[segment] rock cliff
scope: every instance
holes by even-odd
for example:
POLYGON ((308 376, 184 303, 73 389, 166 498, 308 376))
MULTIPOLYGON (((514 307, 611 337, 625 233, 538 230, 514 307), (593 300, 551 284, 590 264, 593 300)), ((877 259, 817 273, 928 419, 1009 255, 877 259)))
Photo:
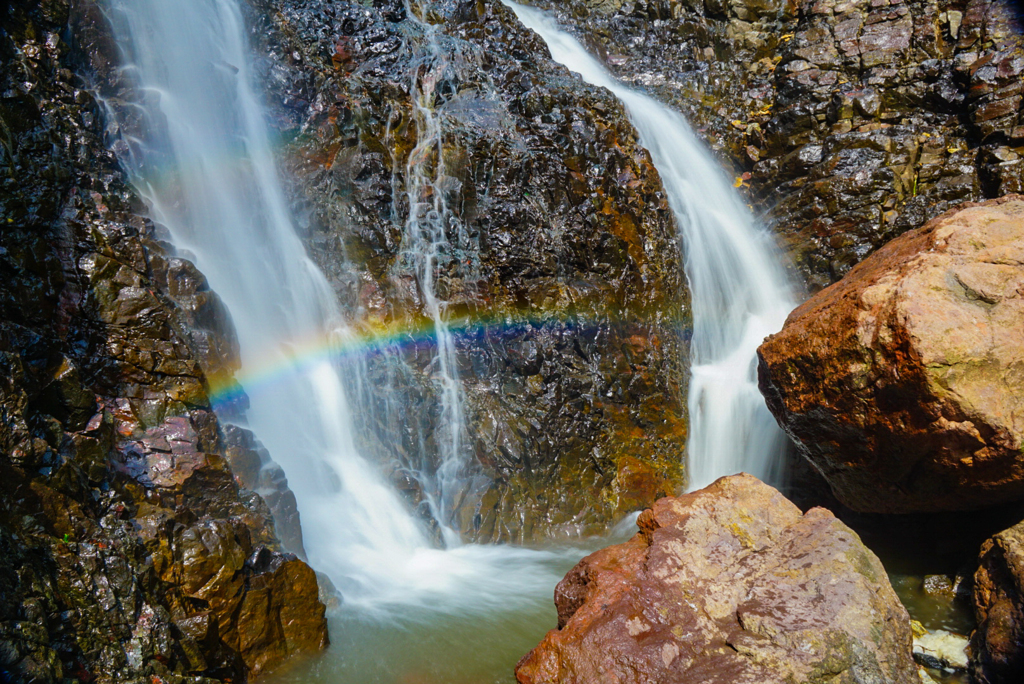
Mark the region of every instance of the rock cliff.
POLYGON ((736 183, 779 235, 802 279, 812 292, 839 279, 868 254, 906 230, 915 228, 959 203, 1021 191, 1024 177, 1021 76, 1024 71, 1021 24, 1013 2, 980 0, 604 0, 542 0, 530 3, 557 11, 564 25, 585 40, 618 76, 682 110, 724 161, 735 169, 736 183))
POLYGON ((224 431, 209 406, 206 372, 233 369, 234 348, 223 308, 191 264, 168 253, 103 143, 100 109, 79 73, 102 51, 94 43, 105 35, 100 13, 94 4, 46 0, 8 3, 0 15, 0 388, 0 670, 13 682, 235 680, 271 669, 291 653, 318 650, 327 644, 326 624, 313 571, 296 557, 281 552, 269 508, 260 496, 239 486, 227 465, 229 451, 253 447, 224 431))
POLYGON ((618 102, 605 91, 587 86, 548 58, 544 45, 498 2, 440 2, 413 8, 426 15, 420 21, 400 2, 379 2, 371 9, 356 2, 262 1, 254 37, 267 55, 263 70, 286 149, 288 168, 309 251, 330 278, 368 344, 364 448, 392 466, 394 480, 415 504, 423 495, 413 474, 436 471, 445 448, 432 327, 422 278, 417 278, 408 226, 411 186, 444 210, 446 247, 437 264, 436 294, 454 331, 466 429, 462 436, 463 479, 471 485, 445 522, 477 541, 518 541, 597 532, 618 516, 674 491, 683 482, 688 303, 675 227, 656 172, 618 102), (428 119, 436 120, 441 132, 440 146, 430 146, 428 119))

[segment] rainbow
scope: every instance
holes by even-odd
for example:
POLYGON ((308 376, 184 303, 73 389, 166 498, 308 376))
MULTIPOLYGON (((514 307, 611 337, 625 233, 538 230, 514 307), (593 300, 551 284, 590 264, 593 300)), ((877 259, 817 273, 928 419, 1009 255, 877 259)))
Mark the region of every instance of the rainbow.
MULTIPOLYGON (((218 370, 208 374, 210 400, 215 407, 226 407, 244 402, 247 395, 278 383, 287 377, 308 372, 326 362, 336 363, 351 359, 387 355, 410 355, 437 347, 437 328, 432 320, 420 318, 410 323, 407 319, 385 323, 363 322, 344 331, 326 332, 286 341, 246 364, 240 371, 218 370)), ((457 319, 448 322, 448 332, 461 341, 493 344, 502 340, 514 340, 534 331, 554 328, 581 333, 607 327, 626 329, 633 327, 668 329, 688 340, 691 333, 689 320, 667 315, 643 316, 626 321, 607 314, 585 317, 560 313, 525 316, 521 314, 457 319)))

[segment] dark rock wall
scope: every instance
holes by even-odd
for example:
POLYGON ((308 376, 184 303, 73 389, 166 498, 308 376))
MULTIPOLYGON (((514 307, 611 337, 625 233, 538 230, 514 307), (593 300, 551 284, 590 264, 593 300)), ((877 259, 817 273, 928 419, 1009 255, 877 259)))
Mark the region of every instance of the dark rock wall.
POLYGON ((478 541, 524 541, 545 536, 598 532, 613 518, 674 490, 683 482, 688 305, 675 228, 656 172, 620 106, 607 92, 587 86, 548 59, 544 45, 497 2, 441 2, 423 6, 433 31, 409 17, 403 4, 260 0, 255 37, 278 126, 288 154, 286 176, 293 178, 295 201, 310 252, 331 279, 360 332, 399 331, 364 359, 369 385, 362 399, 367 449, 394 465, 394 481, 416 501, 422 496, 409 472, 436 468, 439 396, 428 372, 434 350, 430 341, 406 332, 429 328, 420 287, 403 254, 403 224, 408 212, 409 155, 421 139, 411 101, 427 78, 435 83, 430 103, 443 125, 443 153, 430 164, 452 215, 448 239, 454 247, 438 268, 438 291, 457 330, 458 364, 465 395, 467 475, 488 484, 468 492, 448 522, 478 541))
POLYGON ((224 459, 228 443, 210 407, 204 367, 232 370, 234 351, 221 306, 189 262, 169 256, 102 140, 101 110, 76 73, 110 52, 101 15, 93 4, 47 0, 8 3, 0 15, 0 462, 0 668, 6 682, 125 681, 154 676, 173 683, 191 675, 239 680, 280 663, 288 653, 318 649, 326 644, 326 626, 313 571, 295 557, 280 553, 269 509, 259 496, 239 487, 224 459))
POLYGON ((735 173, 737 183, 778 234, 803 282, 813 291, 841 278, 852 266, 893 237, 928 220, 960 202, 1020 191, 1024 177, 1021 89, 1024 53, 1014 2, 982 0, 696 0, 636 2, 572 0, 534 3, 558 11, 562 21, 590 45, 619 77, 647 90, 682 110, 735 173))

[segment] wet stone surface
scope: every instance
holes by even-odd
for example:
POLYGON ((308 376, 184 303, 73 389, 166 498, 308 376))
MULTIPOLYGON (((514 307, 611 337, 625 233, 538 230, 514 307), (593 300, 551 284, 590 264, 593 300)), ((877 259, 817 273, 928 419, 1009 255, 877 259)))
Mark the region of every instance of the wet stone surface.
POLYGON ((853 532, 824 509, 816 507, 804 514, 775 490, 746 474, 723 478, 704 489, 675 498, 663 498, 638 518, 639 533, 629 542, 604 549, 583 559, 555 588, 558 624, 516 667, 517 682, 525 684, 615 681, 624 683, 659 682, 886 682, 910 684, 918 679, 911 655, 910 619, 887 581, 882 565, 853 532))
POLYGON ((478 541, 520 541, 597 532, 611 520, 677 488, 684 476, 687 298, 676 233, 656 172, 617 102, 607 92, 587 86, 548 59, 543 44, 498 3, 442 2, 423 7, 427 24, 414 20, 400 3, 360 4, 283 1, 258 3, 264 18, 254 33, 268 55, 261 69, 286 149, 295 205, 311 255, 331 280, 363 340, 385 331, 385 342, 364 347, 369 387, 357 401, 370 407, 363 447, 388 466, 413 506, 424 506, 423 476, 437 470, 445 445, 432 328, 405 225, 410 183, 426 173, 430 196, 444 198, 447 245, 437 259, 435 290, 454 329, 466 429, 460 436, 463 488, 444 522, 478 541), (427 133, 413 99, 441 121, 442 150, 417 148, 427 133))
POLYGON ((266 502, 240 486, 226 464, 224 433, 210 408, 207 373, 233 368, 234 347, 219 303, 190 263, 168 253, 103 143, 99 106, 73 71, 103 62, 105 26, 94 4, 48 1, 9 3, 0 17, 0 449, 0 672, 12 682, 233 682, 280 664, 288 653, 317 650, 326 644, 326 625, 312 569, 281 551, 266 502))
POLYGON ((887 241, 962 202, 1021 191, 1024 130, 1021 105, 1022 33, 1015 3, 980 0, 732 0, 670 0, 634 3, 545 0, 529 3, 556 11, 563 25, 581 38, 623 80, 647 91, 682 110, 727 166, 733 167, 737 184, 780 237, 800 278, 812 292, 842 277, 849 269, 887 241))

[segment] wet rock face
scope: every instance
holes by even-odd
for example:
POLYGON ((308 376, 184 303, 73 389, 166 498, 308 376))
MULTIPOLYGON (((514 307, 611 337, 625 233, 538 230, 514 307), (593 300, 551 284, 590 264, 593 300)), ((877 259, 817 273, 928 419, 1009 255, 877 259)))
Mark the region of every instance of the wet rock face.
POLYGON ((168 256, 102 141, 99 107, 73 72, 88 58, 102 60, 105 25, 94 5, 46 1, 8 3, 0 17, 0 559, 0 673, 13 682, 239 680, 279 664, 287 654, 318 649, 326 643, 326 629, 313 571, 279 549, 269 508, 259 496, 240 486, 225 463, 226 439, 209 405, 206 373, 232 367, 234 351, 220 304, 188 261, 168 256))
POLYGON ((961 202, 1021 191, 1024 120, 1021 115, 1022 33, 1013 3, 982 0, 732 0, 674 0, 636 3, 545 0, 533 3, 551 9, 598 54, 619 77, 680 108, 736 175, 736 181, 780 236, 800 275, 812 292, 836 281, 867 255, 893 238, 961 202))
POLYGON ((980 684, 1017 681, 1024 677, 1024 522, 1000 533, 985 542, 981 549, 979 567, 974 576, 974 606, 978 627, 972 635, 970 645, 972 679, 980 684))
POLYGON ((868 258, 837 284, 819 293, 792 313, 782 332, 768 338, 760 350, 759 385, 778 421, 829 482, 842 502, 861 511, 900 512, 971 509, 1019 499, 1024 493, 1024 473, 1020 457, 1024 436, 1024 335, 1024 197, 1013 195, 950 212, 922 227, 901 236, 868 258))
POLYGON ((548 59, 544 45, 499 3, 441 2, 422 6, 430 27, 414 20, 400 3, 357 4, 270 0, 257 5, 268 20, 254 31, 271 58, 263 65, 278 125, 291 143, 289 172, 310 253, 331 279, 360 335, 397 331, 367 353, 368 392, 355 403, 373 407, 362 438, 367 451, 392 464, 395 482, 417 504, 424 495, 412 474, 436 470, 445 447, 433 340, 407 331, 432 330, 405 220, 410 214, 409 188, 424 176, 429 186, 423 201, 444 200, 447 244, 435 266, 436 292, 456 334, 456 356, 467 428, 460 436, 466 488, 445 521, 476 541, 509 541, 598 531, 610 520, 674 490, 683 478, 687 301, 675 229, 655 171, 619 105, 608 93, 585 85, 548 59), (417 148, 429 132, 413 101, 431 111, 442 131, 442 150, 417 148))
POLYGON ((912 658, 910 620, 896 596, 879 561, 850 530, 824 509, 816 508, 804 514, 777 491, 743 474, 721 479, 705 489, 677 498, 663 498, 637 520, 641 531, 629 542, 588 555, 557 585, 555 596, 560 625, 517 665, 516 676, 520 684, 602 682, 839 682, 887 682, 905 684, 918 681, 912 658))

